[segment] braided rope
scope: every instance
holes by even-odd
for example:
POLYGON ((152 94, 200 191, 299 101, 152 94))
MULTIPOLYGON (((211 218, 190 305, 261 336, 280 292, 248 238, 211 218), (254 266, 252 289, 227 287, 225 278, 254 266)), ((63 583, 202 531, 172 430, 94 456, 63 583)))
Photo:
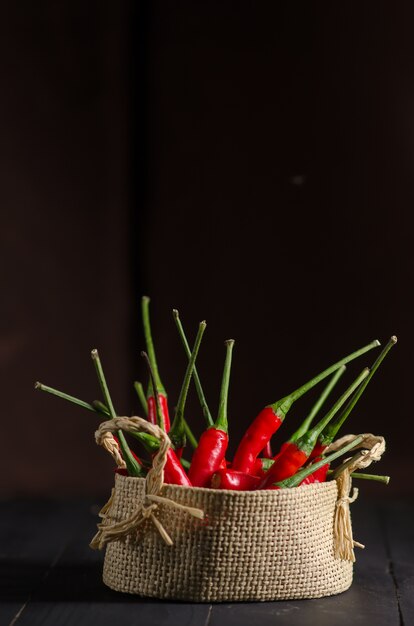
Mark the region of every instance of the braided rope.
MULTIPOLYGON (((355 562, 354 547, 364 548, 365 546, 353 539, 349 504, 355 501, 358 496, 358 489, 354 488, 352 496, 350 494, 352 483, 351 475, 353 471, 367 467, 373 462, 379 461, 385 450, 385 438, 368 433, 363 435, 363 439, 354 449, 362 448, 351 458, 344 461, 334 473, 338 488, 338 497, 336 505, 334 524, 334 546, 335 558, 355 562)), ((346 435, 332 443, 323 453, 326 454, 337 450, 356 439, 357 435, 346 435)))
POLYGON ((155 514, 160 503, 183 510, 194 517, 202 519, 204 515, 203 510, 183 505, 160 495, 164 479, 164 468, 171 443, 167 434, 158 426, 153 424, 142 418, 134 416, 135 417, 119 417, 101 423, 95 434, 96 444, 105 446, 108 434, 120 429, 129 432, 146 432, 158 438, 160 442, 159 449, 153 458, 152 466, 145 479, 145 493, 144 497, 130 517, 117 523, 110 523, 110 519, 114 493, 113 491, 110 498, 99 514, 104 519, 98 526, 98 531, 90 543, 90 547, 94 549, 101 549, 110 541, 122 538, 134 533, 146 519, 150 519, 167 545, 173 545, 172 539, 155 514))
POLYGON ((101 443, 102 447, 111 454, 117 466, 122 469, 126 469, 126 464, 120 452, 120 448, 118 443, 110 432, 108 432, 103 435, 101 443))

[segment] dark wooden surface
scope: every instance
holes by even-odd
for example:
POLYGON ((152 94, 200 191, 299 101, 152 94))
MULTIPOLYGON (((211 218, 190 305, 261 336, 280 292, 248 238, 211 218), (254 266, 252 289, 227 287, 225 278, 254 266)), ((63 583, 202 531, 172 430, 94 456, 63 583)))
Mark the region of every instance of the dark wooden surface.
POLYGON ((400 501, 367 501, 362 498, 352 505, 355 538, 366 544, 366 549, 357 553, 354 582, 350 590, 337 596, 315 600, 211 605, 154 601, 116 593, 106 588, 101 580, 103 554, 89 549, 88 543, 94 532, 100 502, 82 501, 5 501, 0 503, 0 625, 59 625, 120 624, 154 626, 168 624, 207 626, 228 626, 258 623, 262 626, 270 624, 312 626, 362 624, 381 626, 406 625, 414 624, 414 503, 400 501))

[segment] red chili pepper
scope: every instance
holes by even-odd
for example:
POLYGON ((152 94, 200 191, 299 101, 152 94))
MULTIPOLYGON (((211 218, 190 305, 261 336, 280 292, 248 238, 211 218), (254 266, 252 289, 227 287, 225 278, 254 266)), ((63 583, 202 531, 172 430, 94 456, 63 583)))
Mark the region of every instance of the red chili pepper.
POLYGON ((363 436, 357 436, 354 440, 337 451, 331 454, 311 465, 301 469, 293 476, 268 487, 271 489, 275 489, 290 488, 299 486, 305 478, 326 464, 331 464, 333 460, 341 456, 350 450, 358 446, 363 441, 363 436))
POLYGON ((193 350, 189 361, 186 370, 178 401, 172 426, 170 432, 170 439, 174 446, 177 455, 180 459, 186 442, 186 434, 184 416, 184 410, 191 378, 193 374, 196 360, 204 331, 206 327, 206 322, 204 321, 200 323, 193 350))
POLYGON ((270 441, 268 441, 262 452, 264 457, 269 459, 273 458, 273 453, 270 441))
MULTIPOLYGON (((164 467, 164 480, 170 484, 176 484, 188 486, 191 486, 192 484, 173 449, 169 448, 167 455, 166 463, 164 467)), ((148 369, 152 386, 155 391, 155 399, 157 418, 157 422, 160 418, 161 408, 159 395, 158 394, 157 387, 154 380, 154 376, 148 355, 144 352, 140 353, 145 359, 148 369)))
MULTIPOLYGON (((155 398, 150 387, 149 388, 147 397, 148 409, 148 421, 153 424, 156 424, 157 415, 155 398)), ((168 432, 167 427, 170 423, 170 419, 168 405, 167 397, 162 393, 160 393, 160 402, 163 419, 166 426, 166 432, 168 432)))
POLYGON ((170 484, 175 484, 179 485, 192 486, 192 484, 189 478, 181 464, 179 459, 174 451, 170 447, 167 453, 167 458, 166 463, 164 469, 164 482, 170 484))
MULTIPOLYGON (((191 486, 191 484, 179 458, 175 451, 170 448, 167 453, 167 458, 164 470, 164 482, 168 484, 175 484, 191 486)), ((140 441, 146 451, 152 455, 158 451, 159 447, 159 440, 155 437, 146 433, 138 433, 130 433, 140 441)))
POLYGON ((216 489, 241 490, 250 491, 256 489, 260 481, 260 477, 230 469, 221 469, 212 476, 211 483, 211 487, 216 489))
POLYGON ((340 378, 346 370, 346 366, 342 365, 334 374, 331 379, 322 392, 315 403, 312 407, 310 412, 300 426, 287 441, 282 444, 278 454, 273 457, 273 461, 292 443, 296 441, 309 430, 311 424, 317 414, 320 410, 340 378))
POLYGON ((160 421, 159 426, 167 432, 170 430, 170 421, 167 396, 165 389, 160 379, 150 325, 149 308, 150 298, 144 295, 141 302, 142 306, 142 313, 144 333, 147 351, 153 373, 154 379, 153 385, 149 385, 147 394, 148 412, 148 419, 152 424, 157 424, 157 413, 155 399, 155 391, 158 393, 161 409, 160 421))
POLYGON ((366 346, 344 358, 328 368, 287 396, 276 402, 266 407, 261 411, 247 430, 238 447, 232 465, 233 469, 246 472, 251 473, 257 457, 264 448, 272 436, 279 428, 293 403, 319 382, 335 371, 343 365, 381 344, 376 340, 366 346))
POLYGON ((318 436, 360 383, 368 376, 369 372, 368 368, 365 368, 355 381, 337 401, 332 408, 319 423, 296 441, 288 444, 271 467, 266 473, 258 488, 266 488, 273 484, 286 479, 294 475, 300 467, 302 467, 311 454, 318 436))
POLYGON ((392 336, 372 366, 370 370, 369 376, 365 379, 363 383, 356 391, 341 413, 330 423, 326 427, 319 436, 314 448, 310 456, 310 460, 320 456, 324 451, 332 442, 345 421, 355 406, 380 365, 392 347, 397 343, 397 336, 392 336))
POLYGON ((221 387, 219 408, 217 420, 213 426, 204 431, 199 440, 199 444, 194 453, 189 472, 189 478, 194 486, 203 487, 209 487, 212 476, 218 471, 223 462, 228 445, 228 431, 227 408, 228 393, 231 365, 232 352, 234 341, 230 340, 225 342, 226 348, 226 356, 221 387))

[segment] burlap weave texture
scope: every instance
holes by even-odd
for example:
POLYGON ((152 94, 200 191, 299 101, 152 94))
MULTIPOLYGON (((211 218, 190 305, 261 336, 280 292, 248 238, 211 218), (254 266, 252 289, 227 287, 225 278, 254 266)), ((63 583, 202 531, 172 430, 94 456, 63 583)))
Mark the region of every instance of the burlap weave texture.
MULTIPOLYGON (((322 597, 345 591, 351 585, 353 569, 351 562, 335 559, 333 531, 335 506, 337 501, 337 486, 335 481, 290 489, 245 492, 192 488, 170 485, 163 485, 162 495, 183 504, 205 510, 206 520, 195 519, 185 512, 160 504, 156 514, 174 541, 172 547, 164 544, 153 524, 147 521, 137 528, 137 534, 107 544, 103 575, 104 583, 115 590, 151 597, 199 602, 252 601, 322 597)), ((129 517, 144 497, 145 480, 117 475, 113 499, 107 521, 118 522, 129 517)))

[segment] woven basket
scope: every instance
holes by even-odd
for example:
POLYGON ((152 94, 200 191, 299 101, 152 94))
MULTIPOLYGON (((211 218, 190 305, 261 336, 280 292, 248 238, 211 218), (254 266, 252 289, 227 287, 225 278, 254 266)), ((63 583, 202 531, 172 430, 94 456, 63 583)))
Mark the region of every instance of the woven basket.
MULTIPOLYGON (((99 531, 91 543, 93 548, 106 546, 103 575, 103 582, 113 590, 150 597, 201 602, 265 601, 320 597, 337 594, 350 588, 353 575, 353 542, 349 514, 349 489, 338 498, 338 481, 306 485, 298 488, 241 492, 162 484, 162 470, 169 441, 165 434, 157 430, 157 434, 166 445, 154 458, 154 466, 145 479, 116 475, 114 488, 110 500, 101 512, 102 523, 98 525, 99 531), (334 530, 338 522, 338 504, 345 504, 343 512, 347 519, 346 536, 351 545, 352 559, 344 560, 336 557, 334 530), (193 511, 204 511, 204 519, 193 518, 193 511), (161 477, 156 463, 161 459, 161 477)), ((107 447, 104 438, 117 428, 151 431, 158 428, 139 418, 117 418, 102 424, 96 434, 98 443, 107 447)))
MULTIPOLYGON (((165 485, 161 494, 183 504, 204 509, 206 520, 198 520, 181 511, 172 510, 161 504, 157 513, 159 520, 167 528, 173 542, 172 546, 166 545, 149 519, 140 526, 136 539, 130 537, 109 543, 106 549, 103 576, 104 583, 114 590, 151 597, 202 602, 270 600, 320 597, 339 593, 348 589, 352 581, 353 567, 351 562, 335 560, 333 548, 333 528, 337 489, 335 481, 279 491, 238 492, 165 485)), ((111 512, 114 521, 127 519, 144 496, 145 480, 117 475, 111 512)))

